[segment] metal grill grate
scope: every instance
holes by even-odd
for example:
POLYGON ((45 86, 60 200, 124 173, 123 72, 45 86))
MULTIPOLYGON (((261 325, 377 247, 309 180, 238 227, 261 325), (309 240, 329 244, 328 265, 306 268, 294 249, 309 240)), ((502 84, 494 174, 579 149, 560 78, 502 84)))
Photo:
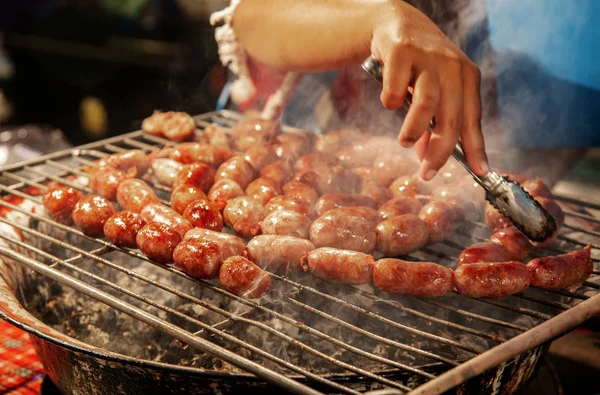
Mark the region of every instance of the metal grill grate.
MULTIPOLYGON (((0 193, 15 198, 0 200, 0 207, 19 212, 40 224, 37 228, 20 225, 0 216, 0 223, 12 226, 23 234, 25 241, 17 241, 0 234, 5 244, 0 243, 0 254, 160 330, 186 344, 217 357, 243 370, 296 393, 316 394, 320 391, 350 394, 360 393, 331 374, 326 375, 295 363, 285 355, 265 349, 231 328, 242 325, 264 332, 282 344, 296 349, 339 375, 355 375, 371 381, 380 387, 420 393, 440 393, 465 380, 548 340, 600 310, 600 301, 595 295, 599 288, 598 258, 593 258, 596 267, 591 278, 575 291, 548 292, 530 288, 519 294, 498 300, 472 299, 456 294, 431 300, 392 296, 368 287, 356 287, 327 283, 305 274, 272 275, 276 290, 274 294, 259 302, 239 298, 211 282, 193 279, 174 268, 152 262, 136 250, 119 248, 102 239, 89 238, 77 229, 59 224, 44 216, 21 209, 13 200, 21 198, 40 205, 39 197, 29 193, 32 187, 45 190, 44 182, 53 180, 88 193, 92 191, 69 176, 86 176, 81 167, 112 153, 135 148, 149 152, 158 150, 172 142, 138 132, 125 135, 5 168, 0 174, 0 193), (203 316, 183 312, 153 300, 151 293, 141 294, 113 282, 107 273, 122 272, 133 279, 208 310, 220 317, 218 322, 204 320, 203 316), (133 257, 233 302, 224 306, 216 305, 196 296, 184 287, 174 287, 154 280, 122 263, 118 256, 133 257), (85 259, 103 265, 101 274, 89 272, 78 264, 85 259), (396 379, 396 374, 408 374, 416 378, 409 383, 396 379), (341 355, 331 352, 342 349, 341 355)), ((569 205, 565 210, 567 219, 558 242, 546 252, 555 254, 583 247, 591 238, 595 255, 598 251, 600 221, 587 211, 600 209, 600 204, 572 197, 556 196, 558 200, 569 205)), ((404 258, 435 261, 452 266, 463 247, 484 240, 485 224, 473 222, 462 224, 449 240, 423 249, 404 258)), ((200 129, 215 121, 228 129, 242 117, 234 112, 224 111, 195 117, 200 129)), ((167 195, 169 188, 153 185, 159 194, 167 195)))

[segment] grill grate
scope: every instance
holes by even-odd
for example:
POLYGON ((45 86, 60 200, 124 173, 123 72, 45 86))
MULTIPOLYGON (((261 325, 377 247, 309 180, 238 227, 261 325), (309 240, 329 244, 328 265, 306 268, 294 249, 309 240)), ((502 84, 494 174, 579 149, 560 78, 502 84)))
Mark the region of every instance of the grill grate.
MULTIPOLYGON (((569 329, 581 322, 585 317, 600 311, 600 304, 594 296, 600 288, 599 270, 577 290, 553 292, 531 289, 500 300, 472 299, 456 294, 432 300, 393 296, 379 292, 373 288, 331 284, 303 274, 271 274, 276 287, 274 294, 258 302, 237 297, 211 282, 191 278, 172 267, 154 263, 135 250, 119 248, 104 240, 87 237, 77 229, 57 223, 44 216, 24 210, 7 199, 0 201, 0 210, 9 209, 27 216, 40 226, 29 227, 0 216, 0 223, 19 229, 25 241, 17 241, 0 233, 0 254, 160 330, 189 345, 293 392, 309 394, 321 393, 307 385, 317 384, 327 392, 354 394, 360 393, 340 381, 290 362, 289 358, 264 349, 230 329, 237 325, 252 327, 323 362, 334 371, 353 374, 371 380, 380 387, 409 391, 427 382, 417 390, 421 393, 441 393, 471 376, 455 374, 474 361, 473 357, 485 359, 492 351, 498 359, 505 345, 523 338, 531 340, 512 348, 513 356, 549 340, 551 336, 533 336, 532 331, 547 325, 569 329), (222 318, 216 323, 204 321, 203 317, 185 313, 117 284, 103 274, 111 271, 119 272, 216 314, 222 318), (186 291, 154 280, 120 262, 115 256, 129 256, 159 268, 231 301, 230 306, 217 306, 186 291), (382 368, 373 369, 331 353, 332 349, 344 350, 358 359, 368 360, 382 368), (410 385, 394 380, 390 370, 415 375, 418 379, 410 385), (105 266, 100 275, 84 269, 78 264, 87 260, 105 266), (378 353, 363 344, 381 346, 396 353, 378 353), (315 318, 309 322, 298 321, 299 313, 315 318), (249 357, 239 356, 238 347, 248 350, 249 357), (334 332, 312 322, 326 322, 334 332), (271 324, 273 319, 282 324, 277 327, 271 324), (56 253, 56 248, 69 254, 56 253)), ((28 186, 45 190, 44 182, 52 180, 74 187, 85 193, 92 191, 69 176, 86 176, 82 168, 109 154, 135 148, 152 152, 174 143, 139 131, 124 135, 5 168, 0 174, 0 193, 41 205, 40 198, 29 193, 28 186)), ((600 209, 599 203, 567 196, 556 196, 557 200, 569 205, 565 210, 567 220, 558 242, 546 253, 556 254, 585 246, 591 239, 595 255, 598 251, 598 221, 588 210, 600 209)), ((485 224, 473 222, 462 224, 449 240, 423 249, 405 258, 430 260, 451 266, 464 246, 484 240, 485 224)), ((215 121, 228 129, 242 116, 224 110, 195 117, 200 129, 215 121)), ((478 373, 512 357, 508 355, 490 365, 481 362, 478 373)), ((170 189, 160 185, 152 185, 164 198, 170 189)), ((594 258, 595 270, 599 260, 594 258)))

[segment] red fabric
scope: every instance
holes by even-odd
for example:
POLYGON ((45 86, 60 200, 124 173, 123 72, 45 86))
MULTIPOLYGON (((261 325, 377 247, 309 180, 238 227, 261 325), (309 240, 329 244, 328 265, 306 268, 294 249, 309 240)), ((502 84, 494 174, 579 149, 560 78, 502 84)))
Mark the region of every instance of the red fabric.
POLYGON ((44 375, 43 367, 35 352, 28 334, 21 330, 0 319, 0 394, 21 395, 38 395, 44 375))

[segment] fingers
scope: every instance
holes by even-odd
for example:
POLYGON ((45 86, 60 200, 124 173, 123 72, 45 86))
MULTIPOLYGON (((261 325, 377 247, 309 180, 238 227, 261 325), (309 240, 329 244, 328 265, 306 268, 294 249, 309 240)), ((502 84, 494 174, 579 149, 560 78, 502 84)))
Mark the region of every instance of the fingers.
POLYGON ((388 64, 383 66, 383 87, 380 99, 386 109, 393 110, 400 108, 402 105, 406 96, 407 89, 411 79, 411 75, 412 71, 410 62, 405 62, 405 64, 397 64, 397 62, 389 61, 388 64))
POLYGON ((436 74, 426 68, 418 74, 415 82, 413 99, 411 107, 404 121, 399 137, 399 141, 402 146, 406 148, 411 148, 426 130, 438 107, 440 97, 439 94, 439 82, 436 74))
POLYGON ((422 161, 420 172, 421 177, 426 181, 431 180, 442 166, 446 163, 454 148, 462 130, 464 110, 463 107, 463 85, 461 67, 459 62, 446 65, 445 69, 446 73, 441 85, 439 107, 436 113, 436 124, 433 135, 430 139, 425 155, 422 161))
POLYGON ((423 133, 423 134, 416 142, 414 147, 416 152, 419 159, 419 161, 423 161, 424 158, 427 151, 431 135, 430 133, 423 133))
POLYGON ((481 79, 479 70, 474 65, 470 67, 463 68, 464 93, 464 116, 463 127, 461 137, 466 157, 469 165, 477 175, 483 176, 489 172, 489 168, 485 148, 484 140, 481 128, 481 114, 480 81, 481 79))

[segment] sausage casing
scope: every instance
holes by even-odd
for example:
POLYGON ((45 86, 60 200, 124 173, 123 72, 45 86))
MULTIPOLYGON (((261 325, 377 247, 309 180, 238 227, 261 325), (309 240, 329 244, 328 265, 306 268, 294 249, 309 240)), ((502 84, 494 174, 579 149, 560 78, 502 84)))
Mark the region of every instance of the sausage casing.
POLYGON ((366 196, 358 194, 351 194, 329 193, 320 197, 315 204, 315 209, 318 215, 321 215, 331 209, 336 208, 352 206, 361 206, 373 208, 377 208, 377 203, 372 199, 366 196))
POLYGON ((171 208, 180 214, 183 214, 188 205, 196 201, 200 200, 207 199, 206 194, 198 187, 191 185, 183 184, 173 189, 170 200, 171 208))
POLYGON ((429 231, 427 226, 424 221, 417 216, 412 214, 407 214, 399 216, 392 217, 376 225, 377 239, 377 249, 387 256, 396 256, 406 254, 417 250, 426 245, 429 240, 429 231))
POLYGON ((141 215, 127 210, 115 213, 104 223, 104 233, 107 238, 116 245, 119 246, 129 248, 137 248, 136 239, 137 234, 146 224, 146 222, 141 215))
POLYGON ((418 297, 439 297, 451 292, 454 287, 452 270, 441 265, 431 262, 414 262, 391 258, 386 258, 376 261, 373 271, 373 281, 376 286, 383 291, 396 294, 413 296, 418 297))
POLYGON ((82 198, 75 204, 72 215, 74 223, 78 227, 87 235, 93 237, 100 237, 104 236, 104 224, 116 211, 114 206, 110 201, 103 197, 95 195, 91 195, 82 198))
POLYGON ((390 200, 379 207, 379 212, 382 218, 386 219, 401 215, 408 214, 418 215, 423 207, 423 206, 419 200, 412 198, 401 197, 397 197, 390 200))
POLYGON ((340 249, 359 251, 365 253, 371 253, 375 250, 376 244, 376 237, 375 226, 367 220, 358 217, 327 213, 313 222, 310 229, 310 239, 317 248, 322 247, 332 247, 340 249))
POLYGON ((533 259, 527 265, 531 278, 531 284, 532 286, 549 290, 560 290, 569 288, 580 284, 584 281, 592 274, 593 268, 593 262, 591 258, 591 245, 588 245, 582 249, 565 254, 533 259))
POLYGON ((188 205, 182 216, 195 228, 203 228, 215 231, 222 231, 224 223, 221 213, 215 205, 206 199, 200 199, 188 205))
POLYGON ((427 224, 429 231, 430 242, 433 243, 439 242, 444 240, 449 236, 453 229, 453 223, 454 213, 452 207, 443 202, 432 201, 423 207, 418 216, 427 224))
POLYGON ((267 212, 263 206, 253 198, 246 196, 242 196, 233 199, 228 203, 223 212, 225 223, 239 235, 244 238, 249 239, 257 234, 260 230, 260 222, 266 217, 267 212))
POLYGON ((309 231, 312 221, 308 216, 294 211, 286 210, 275 210, 270 213, 264 218, 260 224, 261 232, 265 234, 285 236, 292 236, 304 239, 308 239, 309 235, 309 231))
POLYGON ((52 219, 62 224, 69 225, 73 224, 72 214, 76 204, 84 196, 76 189, 71 187, 64 186, 52 188, 42 196, 42 202, 47 213, 52 219))
POLYGON ((254 178, 254 169, 250 163, 245 160, 243 156, 238 155, 229 159, 225 162, 216 170, 215 181, 223 179, 230 179, 234 181, 244 190, 254 178))
POLYGON ((373 268, 375 261, 371 255, 360 252, 333 248, 325 247, 313 250, 306 255, 302 260, 302 266, 305 271, 310 271, 313 275, 326 280, 348 284, 366 284, 371 282, 373 277, 373 268))
POLYGON ((477 298, 497 298, 514 294, 522 291, 528 287, 530 283, 529 273, 526 266, 522 262, 511 261, 507 262, 484 262, 460 265, 454 272, 454 283, 458 292, 466 296, 477 298))
POLYGON ((478 243, 471 245, 463 250, 458 257, 458 265, 471 263, 490 262, 503 262, 516 260, 513 253, 500 243, 493 241, 486 241, 484 242, 478 243))
POLYGON ((173 260, 176 266, 191 277, 202 279, 210 279, 215 278, 219 275, 219 271, 223 261, 221 252, 218 244, 209 240, 192 239, 180 242, 174 250, 173 255, 173 260))
POLYGON ((281 191, 279 187, 271 179, 265 178, 258 178, 248 184, 245 191, 246 195, 252 197, 258 201, 262 205, 267 204, 269 200, 276 196, 281 195, 281 191))
POLYGON ((262 296, 273 289, 273 286, 270 275, 255 264, 249 260, 241 256, 233 256, 226 259, 222 264, 219 275, 219 281, 223 287, 235 295, 248 298, 258 298, 262 296))
POLYGON ((160 204, 148 204, 140 213, 142 217, 148 223, 157 222, 166 224, 172 229, 176 231, 183 237, 192 227, 188 220, 169 207, 159 203, 160 204))
POLYGON ((231 234, 219 232, 201 228, 195 228, 187 232, 184 237, 184 241, 196 239, 203 240, 209 240, 218 244, 220 248, 223 260, 235 255, 246 256, 246 247, 241 239, 237 236, 231 234))
POLYGON ((175 178, 173 185, 175 187, 182 185, 192 185, 198 187, 205 193, 209 191, 215 181, 215 173, 213 169, 205 163, 199 162, 188 164, 183 166, 175 178))
POLYGON ((255 237, 247 244, 248 258, 262 268, 269 270, 301 270, 301 259, 316 247, 310 241, 291 236, 267 235, 263 234, 255 237))
POLYGON ((139 214, 143 208, 150 204, 156 203, 160 203, 160 202, 157 196, 147 183, 139 179, 129 179, 122 182, 117 189, 117 195, 116 197, 119 204, 123 210, 129 210, 139 214))
POLYGON ((160 263, 169 263, 173 262, 173 253, 176 247, 182 240, 180 233, 170 228, 170 226, 163 223, 153 222, 146 225, 139 231, 136 237, 136 243, 139 249, 149 258, 160 263))

